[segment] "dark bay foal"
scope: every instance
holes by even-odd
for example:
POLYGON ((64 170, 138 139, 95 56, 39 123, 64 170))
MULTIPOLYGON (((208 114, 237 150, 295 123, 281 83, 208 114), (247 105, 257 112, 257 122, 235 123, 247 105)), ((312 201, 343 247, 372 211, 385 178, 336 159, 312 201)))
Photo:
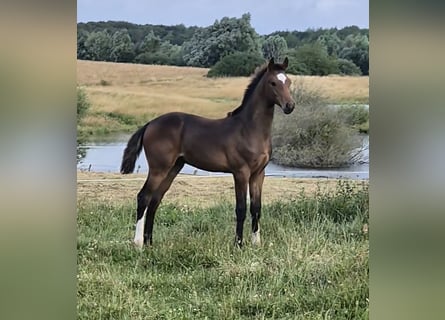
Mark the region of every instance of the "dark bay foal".
POLYGON ((137 158, 143 147, 148 162, 149 170, 148 177, 137 196, 136 229, 134 243, 139 247, 152 242, 152 236, 155 213, 165 193, 185 163, 207 171, 231 173, 234 178, 236 198, 236 244, 242 247, 243 229, 247 207, 246 203, 247 189, 250 193, 250 211, 252 219, 252 243, 260 245, 260 231, 261 199, 265 168, 271 156, 271 131, 275 105, 279 105, 285 114, 291 113, 295 105, 290 93, 290 80, 285 73, 288 63, 287 57, 282 64, 276 64, 273 59, 257 71, 247 88, 240 106, 221 119, 210 119, 190 114, 176 112, 163 115, 151 121, 135 132, 129 140, 123 156, 120 173, 127 174, 133 172, 137 158))

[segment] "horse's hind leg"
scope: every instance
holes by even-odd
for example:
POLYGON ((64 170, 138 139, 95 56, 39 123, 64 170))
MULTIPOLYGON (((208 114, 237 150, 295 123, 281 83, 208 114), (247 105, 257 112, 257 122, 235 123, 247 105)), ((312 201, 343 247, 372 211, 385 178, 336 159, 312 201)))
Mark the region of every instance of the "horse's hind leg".
POLYGON ((184 165, 184 161, 182 158, 178 158, 174 165, 169 171, 157 188, 157 189, 153 191, 147 210, 147 215, 145 223, 144 243, 152 245, 152 238, 154 219, 156 211, 163 197, 167 191, 170 187, 174 179, 183 167, 184 165))
POLYGON ((260 227, 259 222, 261 215, 261 203, 262 187, 265 173, 263 169, 260 173, 251 176, 249 183, 250 198, 251 198, 250 206, 250 210, 252 221, 252 245, 261 245, 260 232, 260 227))
POLYGON ((137 201, 136 224, 136 229, 135 233, 134 242, 137 247, 142 247, 143 243, 144 226, 144 222, 149 198, 148 200, 149 195, 147 192, 147 185, 148 177, 147 179, 137 196, 137 201))

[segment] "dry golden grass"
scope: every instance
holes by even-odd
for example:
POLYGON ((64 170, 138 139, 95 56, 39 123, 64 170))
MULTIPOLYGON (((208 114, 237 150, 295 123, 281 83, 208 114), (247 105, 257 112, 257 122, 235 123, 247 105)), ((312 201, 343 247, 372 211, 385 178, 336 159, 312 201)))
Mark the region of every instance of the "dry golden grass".
MULTIPOLYGON (((170 203, 179 203, 194 207, 208 207, 213 206, 225 200, 230 202, 234 202, 234 190, 233 179, 231 176, 217 177, 209 177, 182 175, 178 175, 168 192, 166 194, 163 202, 170 203)), ((136 195, 142 186, 146 178, 146 174, 137 174, 123 175, 116 173, 105 173, 83 172, 78 171, 77 176, 77 191, 78 201, 85 199, 91 199, 110 202, 118 200, 134 202, 136 195)), ((338 181, 334 179, 302 179, 286 178, 266 177, 263 189, 263 202, 266 204, 274 201, 288 199, 296 199, 302 191, 308 195, 312 194, 316 191, 318 186, 324 190, 333 190, 336 186, 338 181)), ((353 184, 362 182, 353 180, 353 184)))
POLYGON ((369 99, 369 77, 329 75, 324 77, 316 76, 290 76, 295 81, 302 81, 304 85, 311 89, 317 89, 332 102, 349 102, 368 103, 369 99))
MULTIPOLYGON (((89 61, 77 60, 77 81, 79 86, 84 86, 92 105, 92 111, 84 120, 84 124, 103 124, 104 119, 100 119, 100 113, 118 113, 133 116, 143 123, 154 117, 168 112, 177 111, 192 113, 212 118, 221 118, 240 104, 244 91, 250 80, 250 77, 239 77, 211 79, 206 77, 208 69, 203 68, 145 65, 89 61)), ((289 76, 295 81, 302 81, 307 88, 318 88, 331 102, 367 102, 369 91, 369 77, 350 77, 332 76, 326 77, 304 76, 289 76)))

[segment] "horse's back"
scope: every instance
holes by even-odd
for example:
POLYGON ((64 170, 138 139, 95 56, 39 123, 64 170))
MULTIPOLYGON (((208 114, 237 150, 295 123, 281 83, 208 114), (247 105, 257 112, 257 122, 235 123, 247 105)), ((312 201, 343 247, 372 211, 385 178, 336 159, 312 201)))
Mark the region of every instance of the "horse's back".
POLYGON ((146 150, 147 158, 157 158, 162 154, 174 157, 183 157, 186 162, 199 168, 211 171, 222 171, 227 172, 229 164, 227 159, 228 155, 234 152, 233 147, 234 142, 231 136, 237 131, 236 121, 229 118, 215 119, 211 119, 191 114, 178 112, 171 112, 163 115, 151 121, 147 129, 144 139, 144 146, 146 150))

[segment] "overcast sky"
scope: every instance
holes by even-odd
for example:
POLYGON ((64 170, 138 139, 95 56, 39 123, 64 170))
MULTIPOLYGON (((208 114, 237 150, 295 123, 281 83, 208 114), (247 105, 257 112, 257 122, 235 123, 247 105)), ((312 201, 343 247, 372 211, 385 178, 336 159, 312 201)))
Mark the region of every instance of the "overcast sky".
POLYGON ((250 12, 252 25, 259 34, 268 34, 274 31, 296 30, 303 31, 309 28, 327 28, 334 27, 341 28, 345 26, 356 25, 362 28, 369 28, 369 0, 212 0, 95 0, 77 0, 77 22, 100 21, 125 21, 140 24, 153 24, 174 25, 182 23, 186 26, 208 26, 225 16, 240 18, 243 13, 250 12))

